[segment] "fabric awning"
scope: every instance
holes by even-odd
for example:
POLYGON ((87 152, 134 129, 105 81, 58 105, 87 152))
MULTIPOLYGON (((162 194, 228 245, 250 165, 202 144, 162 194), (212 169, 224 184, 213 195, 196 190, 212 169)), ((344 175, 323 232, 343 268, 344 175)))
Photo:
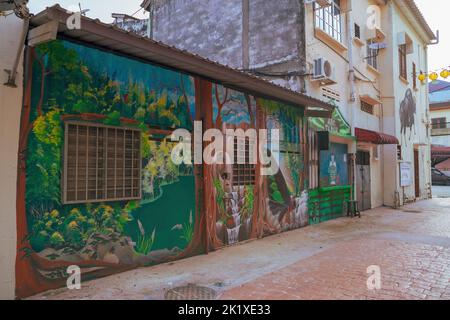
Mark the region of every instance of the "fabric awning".
POLYGON ((381 145, 395 144, 396 145, 400 144, 398 139, 396 137, 382 133, 368 130, 359 128, 355 128, 355 132, 357 139, 357 141, 362 142, 366 142, 381 145))

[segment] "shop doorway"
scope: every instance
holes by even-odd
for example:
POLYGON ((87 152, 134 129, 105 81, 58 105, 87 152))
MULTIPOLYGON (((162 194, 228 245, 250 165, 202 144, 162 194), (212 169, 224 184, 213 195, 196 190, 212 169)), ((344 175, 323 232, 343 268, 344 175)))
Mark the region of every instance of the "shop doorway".
POLYGON ((360 210, 365 211, 371 209, 371 182, 370 157, 370 153, 365 151, 358 151, 356 159, 356 191, 357 199, 359 206, 360 210))

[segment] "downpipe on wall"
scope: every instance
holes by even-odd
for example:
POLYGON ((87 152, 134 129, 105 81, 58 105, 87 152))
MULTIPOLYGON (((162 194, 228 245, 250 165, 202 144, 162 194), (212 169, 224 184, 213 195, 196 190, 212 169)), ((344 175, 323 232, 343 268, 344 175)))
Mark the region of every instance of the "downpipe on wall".
MULTIPOLYGON (((353 53, 352 32, 351 9, 346 12, 347 43, 348 49, 349 78, 348 78, 350 91, 349 96, 349 104, 351 109, 349 113, 350 118, 351 132, 352 136, 355 136, 355 104, 356 100, 355 77, 355 71, 353 57, 353 53)), ((356 178, 357 170, 355 161, 357 157, 353 157, 353 180, 352 182, 354 190, 356 186, 356 178)), ((356 155, 357 149, 355 141, 354 143, 351 152, 356 155)), ((353 192, 353 200, 357 200, 356 192, 353 192)))

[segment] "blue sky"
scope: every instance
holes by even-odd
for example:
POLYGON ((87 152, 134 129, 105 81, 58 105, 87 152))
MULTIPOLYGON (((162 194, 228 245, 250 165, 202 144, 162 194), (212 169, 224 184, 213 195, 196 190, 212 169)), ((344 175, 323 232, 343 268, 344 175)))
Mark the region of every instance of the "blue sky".
MULTIPOLYGON (((449 55, 450 49, 450 19, 447 17, 450 10, 450 1, 446 0, 415 0, 433 30, 440 29, 441 39, 441 44, 429 47, 429 66, 430 70, 446 67, 450 66, 450 59, 449 55)), ((90 9, 88 16, 99 19, 105 22, 112 22, 111 13, 123 13, 132 14, 139 10, 142 0, 61 0, 57 1, 53 0, 30 0, 29 5, 31 12, 36 13, 58 2, 63 7, 68 9, 72 8, 77 9, 80 2, 83 9, 90 9)), ((146 17, 141 9, 135 16, 139 18, 146 17)))

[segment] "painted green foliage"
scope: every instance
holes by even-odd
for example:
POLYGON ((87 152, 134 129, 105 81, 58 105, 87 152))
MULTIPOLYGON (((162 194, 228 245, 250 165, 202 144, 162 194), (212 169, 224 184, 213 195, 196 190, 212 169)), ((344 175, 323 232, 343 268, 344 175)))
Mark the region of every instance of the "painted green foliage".
POLYGON ((110 253, 117 255, 117 263, 136 263, 136 256, 149 256, 137 262, 148 263, 157 262, 151 256, 152 252, 159 250, 160 256, 176 254, 188 245, 193 235, 195 204, 195 185, 192 167, 174 165, 169 158, 173 146, 162 136, 153 134, 149 129, 155 127, 165 130, 180 128, 192 129, 194 115, 194 96, 193 79, 185 75, 65 41, 58 40, 37 47, 33 68, 32 109, 31 121, 33 126, 29 136, 26 162, 27 166, 26 201, 29 236, 32 247, 38 253, 45 252, 44 258, 57 259, 71 255, 87 260, 103 259, 99 247, 113 244, 114 248, 110 253), (117 126, 122 125, 132 126, 142 129, 142 171, 143 201, 69 205, 62 205, 61 197, 62 156, 65 118, 84 119, 98 123, 117 126), (133 252, 124 259, 118 252, 133 252))
POLYGON ((267 115, 267 127, 269 130, 278 129, 280 137, 280 148, 276 155, 279 159, 278 165, 280 169, 277 174, 268 178, 268 212, 267 217, 273 228, 280 231, 298 228, 304 226, 308 223, 308 210, 307 206, 308 198, 304 159, 304 151, 302 147, 303 125, 303 113, 302 109, 272 101, 262 100, 258 102, 264 109, 267 115))

